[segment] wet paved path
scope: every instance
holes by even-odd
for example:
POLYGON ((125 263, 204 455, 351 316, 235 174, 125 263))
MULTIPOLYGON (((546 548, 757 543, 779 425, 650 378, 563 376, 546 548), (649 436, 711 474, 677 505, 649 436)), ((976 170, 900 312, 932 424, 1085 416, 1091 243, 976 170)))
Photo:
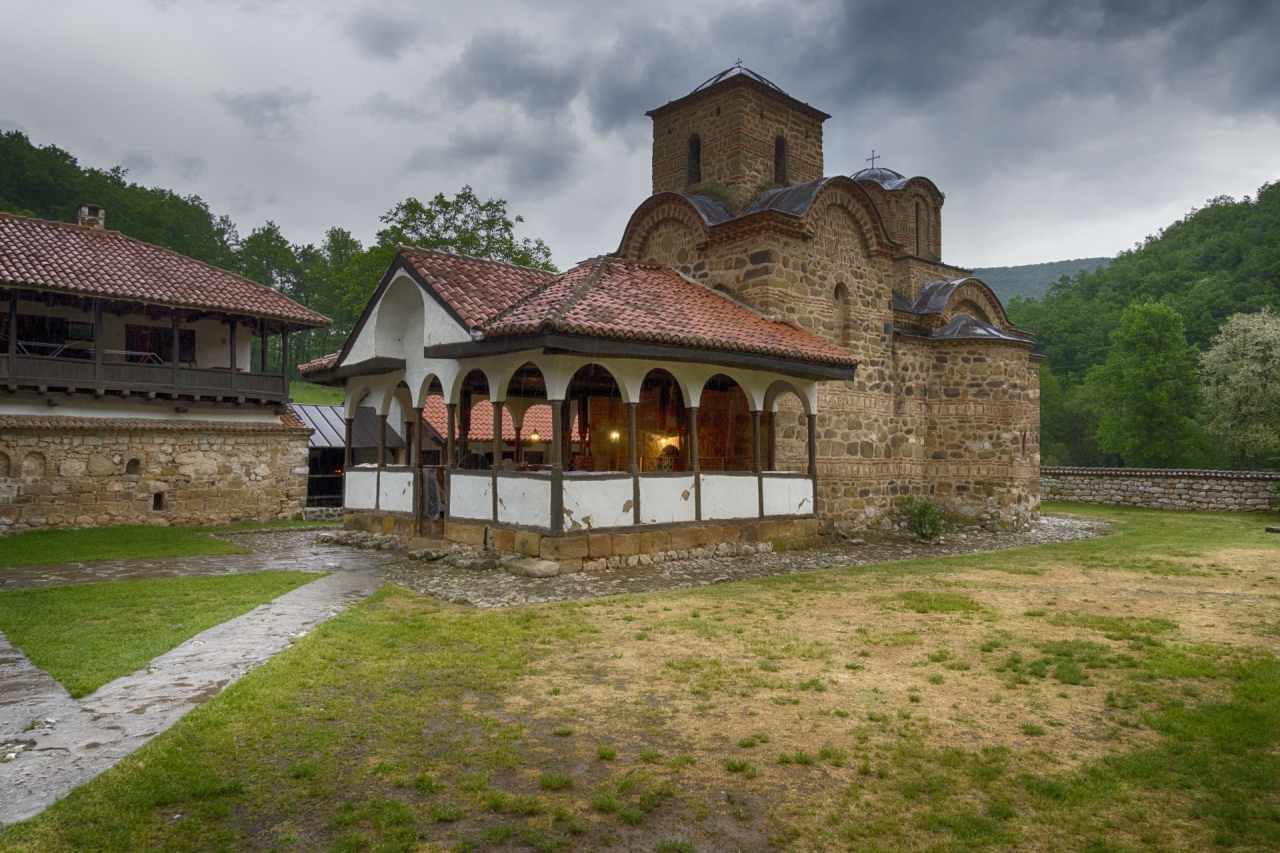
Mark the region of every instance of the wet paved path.
POLYGON ((339 571, 302 586, 241 616, 207 630, 153 660, 147 669, 112 681, 89 696, 75 701, 46 673, 33 665, 0 634, 0 741, 9 742, 0 758, 15 756, 0 766, 0 825, 32 817, 80 785, 98 775, 172 725, 188 711, 213 696, 314 627, 372 593, 381 581, 379 573, 370 571, 339 571))
POLYGON ((71 563, 0 568, 0 592, 16 589, 132 579, 231 574, 265 571, 307 571, 320 572, 373 569, 395 558, 394 553, 354 551, 348 548, 316 546, 315 537, 324 528, 309 527, 222 534, 218 537, 252 550, 249 554, 215 555, 71 563))

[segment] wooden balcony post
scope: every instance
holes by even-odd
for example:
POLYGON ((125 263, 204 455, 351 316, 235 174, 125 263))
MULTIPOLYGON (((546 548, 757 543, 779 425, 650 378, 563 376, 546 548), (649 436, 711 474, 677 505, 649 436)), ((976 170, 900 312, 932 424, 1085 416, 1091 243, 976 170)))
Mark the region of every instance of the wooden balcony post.
POLYGON ((773 471, 777 469, 776 455, 777 443, 776 422, 777 412, 772 410, 769 414, 768 423, 767 470, 773 471))
MULTIPOLYGON (((17 345, 18 289, 11 287, 8 294, 8 302, 9 306, 8 315, 8 354, 12 356, 17 354, 17 345)), ((11 363, 10 369, 11 375, 15 370, 11 363)))
POLYGON ((281 368, 284 402, 289 402, 289 333, 286 327, 282 326, 281 361, 281 368))
MULTIPOLYGON (((233 376, 237 369, 237 335, 239 323, 235 317, 231 317, 229 323, 229 369, 233 376)), ((175 347, 175 361, 178 356, 178 351, 175 347)), ((232 385, 234 389, 234 379, 232 385)))
POLYGON ((178 396, 179 378, 180 330, 180 316, 176 308, 172 315, 172 351, 171 356, 173 392, 172 396, 175 400, 178 396))
POLYGON ((387 421, 388 416, 385 414, 379 414, 379 444, 378 469, 385 468, 386 458, 386 443, 387 421))
POLYGON ((102 371, 103 358, 102 327, 102 299, 99 297, 94 300, 94 364, 95 396, 102 396, 103 392, 102 371))
POLYGON ((687 457, 689 461, 689 466, 690 470, 695 472, 700 470, 698 456, 697 407, 688 407, 688 441, 689 445, 687 457))
POLYGON ((259 324, 260 350, 260 373, 264 374, 268 374, 268 347, 267 324, 266 319, 260 319, 259 324))

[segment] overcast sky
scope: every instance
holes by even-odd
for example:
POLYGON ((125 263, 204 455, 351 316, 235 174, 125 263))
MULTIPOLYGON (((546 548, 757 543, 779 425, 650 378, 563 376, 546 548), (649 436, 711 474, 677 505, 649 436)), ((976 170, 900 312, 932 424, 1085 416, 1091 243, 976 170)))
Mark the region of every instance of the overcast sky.
POLYGON ((199 196, 237 222, 242 235, 271 218, 296 242, 319 241, 328 227, 340 224, 368 242, 379 226, 378 217, 401 198, 454 192, 469 182, 482 197, 501 197, 526 220, 519 233, 547 240, 560 267, 616 248, 629 214, 650 192, 648 109, 682 96, 738 59, 799 99, 830 113, 826 134, 826 174, 854 173, 875 148, 884 167, 932 178, 944 192, 944 260, 963 266, 997 266, 1116 254, 1214 195, 1248 195, 1280 173, 1280 3, 1179 0, 1073 2, 716 2, 653 0, 613 5, 599 2, 289 2, 0 0, 0 129, 20 129, 38 144, 58 144, 92 167, 125 166, 133 180, 199 196))

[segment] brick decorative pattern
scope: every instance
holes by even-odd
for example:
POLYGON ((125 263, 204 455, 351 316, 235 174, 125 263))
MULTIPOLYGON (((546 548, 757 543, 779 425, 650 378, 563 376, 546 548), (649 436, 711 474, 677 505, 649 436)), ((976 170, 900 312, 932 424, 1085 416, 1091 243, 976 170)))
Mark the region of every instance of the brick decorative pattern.
POLYGON ((95 420, 79 429, 4 426, 0 431, 0 534, 50 527, 83 527, 122 524, 183 525, 223 524, 252 519, 266 521, 298 517, 305 501, 308 466, 307 431, 270 425, 235 424, 232 430, 214 422, 186 423, 181 431, 170 429, 171 422, 122 421, 116 428, 95 420))
POLYGON ((1195 470, 1042 467, 1040 471, 1040 489, 1046 499, 1120 506, 1135 506, 1148 508, 1242 512, 1280 511, 1280 473, 1195 470))

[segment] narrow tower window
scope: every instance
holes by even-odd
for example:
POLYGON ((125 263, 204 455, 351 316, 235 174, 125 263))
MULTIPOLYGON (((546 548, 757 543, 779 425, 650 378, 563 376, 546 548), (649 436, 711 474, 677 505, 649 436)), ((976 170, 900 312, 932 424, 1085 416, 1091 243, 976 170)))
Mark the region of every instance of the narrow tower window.
POLYGON ((788 183, 787 170, 787 146, 784 136, 778 135, 775 140, 774 182, 781 185, 785 185, 788 183))
POLYGON ((915 253, 917 257, 921 257, 921 241, 920 228, 921 224, 920 207, 918 200, 915 204, 915 240, 916 246, 915 253))
POLYGON ((701 147, 700 138, 695 134, 690 137, 688 142, 687 165, 687 177, 686 184, 691 185, 700 183, 702 179, 701 172, 701 147))
POLYGON ((844 283, 838 283, 835 290, 834 311, 835 338, 841 346, 849 346, 848 290, 844 283))

